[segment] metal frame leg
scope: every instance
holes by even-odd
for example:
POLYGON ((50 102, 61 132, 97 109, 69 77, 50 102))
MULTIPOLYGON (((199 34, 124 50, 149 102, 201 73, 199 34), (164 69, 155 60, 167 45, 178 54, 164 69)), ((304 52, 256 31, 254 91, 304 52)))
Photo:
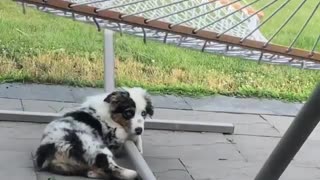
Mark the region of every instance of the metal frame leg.
MULTIPOLYGON (((114 72, 115 66, 114 52, 113 37, 113 31, 106 29, 104 29, 104 88, 105 92, 109 93, 115 90, 115 70, 114 72)), ((135 167, 139 175, 142 179, 154 180, 156 179, 151 170, 138 150, 132 141, 127 141, 125 144, 125 150, 131 160, 131 161, 135 167)))
POLYGON ((296 154, 302 146, 319 122, 320 120, 320 113, 319 109, 320 105, 320 84, 319 84, 313 94, 294 120, 278 144, 275 148, 270 156, 254 180, 278 180, 296 154))
POLYGON ((113 31, 106 29, 104 29, 104 88, 105 92, 111 92, 115 90, 115 70, 114 72, 115 66, 114 52, 113 39, 113 31))

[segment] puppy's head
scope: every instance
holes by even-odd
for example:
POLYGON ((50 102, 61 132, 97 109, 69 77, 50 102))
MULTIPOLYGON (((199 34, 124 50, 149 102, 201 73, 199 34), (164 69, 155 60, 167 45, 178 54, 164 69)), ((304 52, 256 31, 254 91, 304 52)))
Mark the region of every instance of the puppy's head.
POLYGON ((110 94, 106 97, 104 101, 110 104, 110 111, 112 120, 121 125, 129 134, 134 135, 141 135, 144 130, 144 122, 147 117, 151 117, 153 114, 153 107, 150 98, 148 94, 144 89, 140 88, 125 88, 125 91, 116 91, 110 94))

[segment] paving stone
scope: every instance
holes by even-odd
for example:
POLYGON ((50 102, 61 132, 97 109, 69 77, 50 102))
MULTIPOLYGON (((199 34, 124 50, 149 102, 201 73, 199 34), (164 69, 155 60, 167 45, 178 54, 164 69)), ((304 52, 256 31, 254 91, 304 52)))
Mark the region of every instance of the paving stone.
POLYGON ((59 175, 46 172, 42 171, 43 172, 36 172, 37 180, 91 180, 93 179, 77 176, 63 176, 59 175))
POLYGON ((0 98, 0 110, 21 110, 19 111, 23 110, 22 103, 21 105, 21 100, 19 99, 12 99, 4 98, 0 98))
POLYGON ((176 158, 161 158, 145 156, 146 157, 144 157, 147 163, 154 173, 158 173, 165 172, 172 170, 186 171, 185 167, 181 164, 180 160, 176 158))
POLYGON ((272 136, 279 137, 280 134, 273 126, 258 115, 240 114, 221 113, 209 112, 190 111, 178 110, 155 109, 155 113, 153 118, 158 119, 164 119, 171 120, 169 119, 197 122, 195 121, 206 122, 234 123, 235 127, 235 131, 234 134, 253 135, 272 136))
MULTIPOLYGON (((248 162, 238 161, 223 161, 201 160, 187 160, 181 159, 186 166, 189 172, 195 180, 239 180, 249 180, 253 179, 257 174, 265 161, 248 162)), ((299 166, 295 164, 291 163, 283 174, 279 180, 315 180, 319 179, 320 175, 320 171, 315 167, 307 167, 299 166)))
POLYGON ((71 110, 80 106, 79 104, 73 103, 56 102, 52 101, 48 101, 30 100, 22 100, 22 103, 25 111, 41 112, 45 112, 60 113, 65 112, 71 110))
POLYGON ((0 176, 2 180, 37 180, 37 178, 35 173, 32 168, 10 168, 6 169, 0 169, 0 176))
POLYGON ((275 100, 268 100, 264 99, 264 100, 259 99, 247 98, 241 98, 221 96, 216 96, 214 97, 208 97, 196 99, 192 98, 185 98, 188 104, 190 104, 193 110, 208 111, 222 112, 243 113, 263 114, 282 115, 286 115, 295 116, 299 110, 301 106, 297 103, 287 103, 275 100))
POLYGON ((288 167, 284 172, 280 178, 280 180, 319 180, 320 178, 320 174, 319 167, 306 167, 292 163, 288 167))
POLYGON ((0 95, 1 97, 10 98, 22 99, 35 100, 45 100, 54 101, 69 102, 73 102, 75 101, 72 95, 70 87, 66 86, 53 85, 33 84, 22 84, 18 83, 10 84, 4 83, 6 84, 0 84, 0 92, 2 92, 0 95))
POLYGON ((80 103, 82 103, 85 99, 87 96, 98 95, 96 94, 104 93, 104 90, 101 88, 86 88, 72 87, 71 90, 71 92, 75 100, 75 102, 80 103))
POLYGON ((0 139, 8 139, 12 138, 21 139, 40 139, 42 135, 42 133, 46 125, 46 124, 31 123, 17 122, 6 122, 2 121, 1 123, 0 121, 0 139))
POLYGON ((188 158, 192 159, 211 158, 216 160, 221 159, 239 160, 243 160, 243 158, 237 151, 232 144, 223 139, 221 134, 207 133, 178 133, 167 131, 147 131, 143 137, 144 149, 144 155, 147 156, 156 157, 179 158, 188 158))
POLYGON ((218 144, 229 143, 222 134, 218 133, 205 133, 183 132, 167 131, 151 130, 146 130, 143 135, 143 138, 144 142, 147 142, 152 145, 163 145, 168 146, 199 145, 207 145, 218 144))
POLYGON ((38 139, 6 139, 0 138, 0 144, 2 144, 2 146, 0 146, 0 151, 8 151, 23 152, 27 152, 28 154, 38 147, 40 143, 40 138, 38 139))
POLYGON ((239 152, 246 160, 250 162, 265 161, 269 156, 277 144, 279 142, 280 138, 272 137, 263 137, 255 136, 235 135, 226 135, 227 139, 234 144, 234 145, 239 152))
POLYGON ((169 170, 169 171, 157 173, 155 173, 155 175, 157 179, 158 180, 193 180, 188 172, 179 170, 169 170))
POLYGON ((33 168, 33 164, 31 158, 31 152, 26 152, 8 151, 4 151, 0 150, 0 170, 14 168, 33 168))
POLYGON ((181 160, 185 165, 192 177, 196 180, 252 180, 257 172, 258 172, 258 167, 260 167, 261 162, 257 163, 253 163, 242 161, 231 161, 227 160, 223 161, 216 161, 209 159, 201 159, 189 160, 182 158, 181 160))
MULTIPOLYGON (((295 117, 277 116, 263 115, 264 118, 273 126, 278 130, 281 135, 285 135, 284 134, 292 122, 293 122, 294 118, 295 117)), ((308 138, 308 139, 313 140, 320 140, 320 124, 318 124, 311 134, 308 138)))
POLYGON ((308 166, 320 168, 320 158, 319 153, 320 145, 320 141, 316 140, 307 140, 301 148, 294 158, 294 162, 295 162, 304 167, 308 166))
POLYGON ((149 157, 145 157, 145 159, 147 163, 151 169, 155 174, 155 175, 158 180, 163 179, 161 180, 166 180, 170 179, 175 180, 192 180, 189 174, 185 168, 178 159, 174 158, 163 158, 149 157))
POLYGON ((190 105, 186 103, 186 102, 182 97, 178 97, 170 95, 161 96, 159 95, 154 95, 150 98, 152 98, 152 100, 154 107, 160 108, 175 109, 179 109, 190 110, 192 109, 190 105))

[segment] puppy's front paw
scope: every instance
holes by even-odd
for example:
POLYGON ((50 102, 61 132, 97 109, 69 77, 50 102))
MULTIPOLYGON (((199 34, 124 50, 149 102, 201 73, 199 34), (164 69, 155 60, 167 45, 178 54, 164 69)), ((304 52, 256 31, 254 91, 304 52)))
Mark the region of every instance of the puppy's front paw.
POLYGON ((140 153, 143 154, 143 148, 138 146, 137 148, 140 153))

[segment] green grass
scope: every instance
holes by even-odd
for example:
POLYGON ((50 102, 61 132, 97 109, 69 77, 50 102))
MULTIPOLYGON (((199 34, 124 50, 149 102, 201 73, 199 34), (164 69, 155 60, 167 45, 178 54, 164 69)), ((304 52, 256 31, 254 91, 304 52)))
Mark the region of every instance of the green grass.
MULTIPOLYGON (((277 44, 286 45, 286 46, 290 45, 304 24, 311 13, 318 3, 318 1, 309 0, 305 2, 305 3, 293 18, 289 22, 279 33, 272 42, 277 44)), ((320 12, 318 7, 316 12, 294 45, 294 47, 311 50, 315 42, 320 34, 320 12)), ((304 0, 291 0, 284 8, 266 23, 262 27, 261 31, 267 38, 272 36, 276 31, 286 20, 300 4, 304 0)), ((276 2, 262 12, 265 14, 264 19, 268 17, 285 2, 288 0, 277 0, 276 2)), ((261 0, 253 5, 257 11, 268 3, 274 0, 261 0)), ((320 51, 320 46, 317 46, 316 50, 320 51)), ((247 0, 247 2, 252 2, 255 0, 247 0)))
MULTIPOLYGON (((277 66, 264 64, 260 65, 254 62, 246 61, 236 58, 227 57, 204 53, 188 49, 180 48, 148 40, 146 45, 140 38, 127 35, 122 36, 116 35, 117 80, 118 86, 142 86, 153 92, 171 94, 190 95, 195 96, 219 94, 249 97, 258 97, 282 99, 289 101, 305 101, 320 78, 320 71, 303 70, 282 66, 277 66)), ((63 84, 82 86, 102 87, 103 68, 102 57, 102 50, 103 42, 102 33, 97 32, 95 26, 82 23, 28 9, 26 15, 22 14, 21 7, 8 0, 1 0, 0 5, 0 82, 29 82, 63 84)))

